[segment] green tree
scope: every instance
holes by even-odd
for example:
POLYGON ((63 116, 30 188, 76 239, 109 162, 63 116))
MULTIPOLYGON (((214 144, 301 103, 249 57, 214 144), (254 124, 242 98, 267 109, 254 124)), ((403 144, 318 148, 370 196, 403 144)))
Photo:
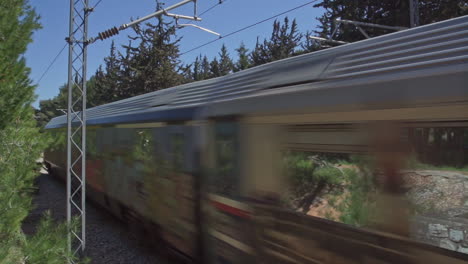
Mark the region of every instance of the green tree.
MULTIPOLYGON (((347 0, 324 0, 314 6, 326 9, 324 14, 318 18, 320 24, 316 33, 325 38, 329 38, 335 29, 337 30, 332 39, 350 42, 361 40, 365 38, 353 25, 343 25, 337 28, 334 22, 336 18, 393 26, 409 27, 409 1, 379 0, 373 0, 361 1, 355 0, 351 1, 347 0)), ((467 4, 466 0, 419 0, 419 6, 420 24, 423 25, 456 17, 468 14, 467 4)), ((392 32, 391 30, 381 29, 366 27, 366 32, 370 37, 374 37, 392 32)))
POLYGON ((289 18, 286 16, 282 25, 280 21, 275 20, 273 24, 273 30, 270 39, 268 40, 265 39, 262 44, 257 40, 256 46, 251 55, 252 61, 255 66, 274 61, 290 57, 296 55, 301 42, 302 36, 298 31, 297 24, 295 18, 290 25, 289 18))
POLYGON ((250 65, 250 62, 248 54, 248 50, 243 42, 241 42, 240 46, 236 51, 238 55, 238 59, 234 66, 234 71, 238 71, 247 69, 250 65))
POLYGON ((104 58, 105 70, 102 69, 102 66, 99 66, 94 76, 96 89, 95 90, 95 97, 88 97, 92 100, 89 100, 91 106, 101 105, 102 104, 112 102, 119 98, 119 94, 118 92, 120 84, 119 80, 120 78, 120 63, 117 56, 116 49, 114 41, 112 41, 110 49, 110 55, 104 58))
POLYGON ((209 78, 213 78, 221 76, 220 64, 219 63, 216 57, 210 62, 210 69, 209 78))
POLYGON ((38 17, 30 6, 26 2, 17 0, 6 0, 0 2, 0 31, 0 122, 0 128, 2 128, 15 118, 15 114, 19 112, 26 105, 33 99, 34 89, 28 76, 30 72, 22 55, 26 50, 27 46, 32 40, 33 31, 41 27, 38 23, 38 17))
POLYGON ((219 67, 220 75, 223 76, 232 73, 234 69, 234 65, 231 58, 230 58, 229 54, 225 45, 223 44, 221 48, 221 50, 219 54, 220 57, 219 62, 219 67))
POLYGON ((201 74, 200 72, 201 80, 202 80, 210 78, 210 63, 207 57, 208 56, 203 56, 203 59, 201 61, 201 74))
MULTIPOLYGON (((175 27, 170 23, 164 22, 161 16, 156 25, 149 23, 143 26, 138 25, 133 28, 136 36, 130 38, 139 42, 138 46, 124 46, 127 50, 127 59, 121 66, 123 71, 128 71, 128 75, 120 75, 120 77, 127 87, 122 87, 124 93, 120 94, 118 99, 126 98, 137 95, 175 86, 184 82, 184 77, 179 71, 180 60, 179 59, 179 44, 180 38, 176 38, 175 33, 175 27)), ((158 4, 158 10, 161 5, 158 4)))
POLYGON ((308 31, 306 31, 305 35, 304 33, 305 40, 302 42, 301 47, 302 49, 298 51, 298 54, 303 54, 316 51, 320 49, 320 47, 316 41, 314 41, 309 37, 312 36, 312 32, 308 31))
MULTIPOLYGON (((43 128, 52 118, 63 115, 67 109, 68 103, 68 84, 64 84, 59 87, 59 94, 51 99, 43 100, 39 101, 39 108, 35 112, 35 118, 39 127, 43 128)), ((87 107, 97 106, 99 103, 95 98, 95 93, 97 89, 100 89, 99 84, 99 76, 97 72, 96 75, 92 76, 87 82, 87 107)), ((78 96, 78 90, 74 88, 74 97, 78 96)))
POLYGON ((197 81, 201 80, 201 55, 199 56, 197 56, 193 64, 192 80, 197 81))
POLYGON ((257 38, 257 39, 255 47, 252 52, 251 51, 250 57, 252 64, 252 66, 256 66, 264 64, 270 61, 270 59, 268 53, 268 49, 266 46, 266 45, 260 43, 258 37, 257 38))
POLYGON ((63 263, 67 261, 66 233, 67 229, 65 225, 57 225, 48 217, 44 218, 34 235, 28 236, 23 233, 21 227, 23 221, 30 211, 32 204, 32 192, 34 188, 33 182, 38 173, 36 162, 47 143, 47 139, 39 130, 34 119, 34 112, 31 104, 35 98, 34 91, 35 87, 29 77, 30 70, 25 63, 24 54, 28 45, 32 40, 32 33, 40 27, 38 20, 39 18, 26 0, 2 0, 0 4, 0 64, 0 190, 0 263, 63 263))

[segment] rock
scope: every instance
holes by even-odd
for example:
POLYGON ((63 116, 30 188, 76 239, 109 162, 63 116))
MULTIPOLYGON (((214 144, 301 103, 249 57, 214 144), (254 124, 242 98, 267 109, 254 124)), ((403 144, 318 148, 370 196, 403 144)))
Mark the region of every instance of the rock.
POLYGON ((429 236, 434 237, 439 237, 444 238, 448 237, 448 230, 447 226, 440 224, 429 224, 428 228, 429 234, 429 236))
POLYGON ((458 247, 458 245, 457 244, 453 242, 448 239, 441 239, 439 243, 439 245, 442 249, 443 248, 450 250, 456 251, 458 247))
POLYGON ((449 232, 449 237, 451 241, 455 242, 459 242, 463 240, 464 236, 464 232, 462 230, 450 229, 449 232))
POLYGON ((465 191, 468 191, 468 181, 464 181, 463 183, 465 191))

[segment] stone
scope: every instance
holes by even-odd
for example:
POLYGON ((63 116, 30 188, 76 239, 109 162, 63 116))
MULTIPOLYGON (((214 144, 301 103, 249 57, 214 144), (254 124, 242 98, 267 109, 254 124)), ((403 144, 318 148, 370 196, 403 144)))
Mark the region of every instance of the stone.
POLYGON ((450 229, 449 232, 449 237, 451 241, 458 242, 462 241, 464 237, 464 232, 461 230, 454 229, 450 229))
POLYGON ((448 237, 448 230, 447 226, 440 224, 429 224, 428 227, 429 236, 431 237, 435 237, 444 238, 448 237))
POLYGON ((450 240, 448 239, 441 239, 439 243, 439 247, 444 248, 450 250, 456 251, 458 249, 458 245, 450 240))
POLYGON ((464 181, 463 183, 465 191, 468 191, 468 181, 464 181))

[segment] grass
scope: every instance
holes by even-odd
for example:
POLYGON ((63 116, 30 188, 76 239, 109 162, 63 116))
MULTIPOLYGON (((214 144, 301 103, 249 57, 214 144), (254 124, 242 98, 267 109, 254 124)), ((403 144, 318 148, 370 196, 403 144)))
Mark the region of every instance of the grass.
POLYGON ((462 167, 451 166, 443 165, 439 166, 420 162, 417 158, 413 156, 414 157, 409 158, 407 164, 407 168, 411 169, 424 170, 430 170, 449 171, 464 172, 468 172, 468 165, 466 165, 462 167))

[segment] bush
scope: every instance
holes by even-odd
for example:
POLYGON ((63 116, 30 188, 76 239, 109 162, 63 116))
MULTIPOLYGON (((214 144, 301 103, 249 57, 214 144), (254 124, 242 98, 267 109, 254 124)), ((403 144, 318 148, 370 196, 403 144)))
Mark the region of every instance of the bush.
POLYGON ((66 263, 68 258, 67 247, 67 227, 63 224, 56 225, 48 215, 43 219, 36 234, 30 237, 23 233, 21 227, 23 221, 27 216, 32 206, 32 195, 34 188, 34 179, 40 174, 36 162, 47 144, 46 136, 39 132, 34 119, 34 112, 31 104, 34 99, 34 86, 29 78, 30 69, 26 65, 23 55, 31 39, 33 31, 39 28, 38 17, 25 0, 2 0, 0 4, 0 35, 2 39, 0 43, 0 220, 0 264, 29 263, 66 263))

